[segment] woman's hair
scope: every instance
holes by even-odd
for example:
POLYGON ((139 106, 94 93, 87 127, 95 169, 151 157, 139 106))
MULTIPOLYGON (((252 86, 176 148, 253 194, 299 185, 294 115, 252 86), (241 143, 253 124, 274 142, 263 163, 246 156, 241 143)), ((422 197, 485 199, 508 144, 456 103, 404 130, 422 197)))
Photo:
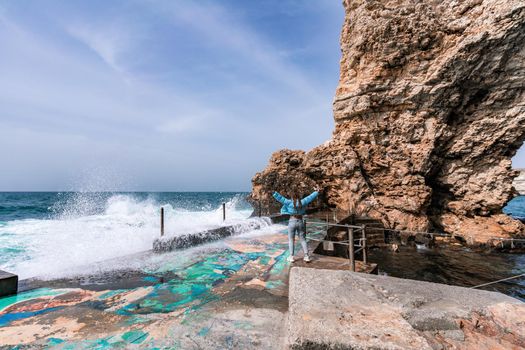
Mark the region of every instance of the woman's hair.
POLYGON ((290 199, 292 200, 293 204, 295 210, 302 207, 301 200, 301 192, 296 189, 292 189, 291 193, 290 194, 290 199))

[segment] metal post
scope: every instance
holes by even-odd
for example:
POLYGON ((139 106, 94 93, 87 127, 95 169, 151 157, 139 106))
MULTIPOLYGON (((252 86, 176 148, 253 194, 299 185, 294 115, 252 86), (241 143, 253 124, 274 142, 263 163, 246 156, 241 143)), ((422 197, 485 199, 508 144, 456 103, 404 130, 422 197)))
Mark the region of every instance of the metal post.
POLYGON ((161 224, 160 232, 161 238, 164 234, 164 209, 162 206, 160 212, 161 219, 160 226, 161 224))
POLYGON ((223 215, 223 221, 227 220, 226 219, 226 203, 222 203, 223 215))
POLYGON ((348 232, 349 248, 349 258, 350 262, 351 270, 355 272, 355 267, 354 248, 354 238, 353 229, 351 228, 347 228, 348 232))
POLYGON ((362 245, 363 263, 366 264, 367 264, 367 247, 366 230, 366 226, 364 225, 362 225, 362 245))

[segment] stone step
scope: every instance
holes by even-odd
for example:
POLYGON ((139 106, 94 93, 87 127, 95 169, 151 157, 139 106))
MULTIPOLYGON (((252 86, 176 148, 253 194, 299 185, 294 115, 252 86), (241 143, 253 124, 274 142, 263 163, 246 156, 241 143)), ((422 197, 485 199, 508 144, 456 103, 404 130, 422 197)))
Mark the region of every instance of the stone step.
POLYGON ((14 274, 4 271, 0 270, 0 297, 11 295, 17 293, 18 283, 18 276, 14 274))
POLYGON ((451 344, 458 344, 457 348, 465 349, 495 348, 519 348, 525 341, 523 330, 523 315, 525 311, 525 304, 518 300, 499 293, 433 283, 339 270, 318 270, 293 266, 290 272, 288 322, 286 328, 286 349, 449 349, 451 344), (509 335, 515 337, 506 345, 499 339, 508 339, 509 335), (481 315, 491 315, 484 318, 479 328, 477 321, 481 315))

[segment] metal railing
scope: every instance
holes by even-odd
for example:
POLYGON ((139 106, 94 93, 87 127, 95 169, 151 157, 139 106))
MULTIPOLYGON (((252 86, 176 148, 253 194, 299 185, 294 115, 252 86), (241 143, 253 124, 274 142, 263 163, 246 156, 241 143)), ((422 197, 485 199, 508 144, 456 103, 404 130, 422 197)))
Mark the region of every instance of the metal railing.
MULTIPOLYGON (((352 271, 355 271, 355 254, 361 252, 362 252, 363 261, 364 265, 368 263, 368 253, 366 233, 366 225, 353 225, 347 224, 331 223, 328 221, 320 221, 307 218, 305 220, 306 224, 322 226, 323 230, 314 232, 310 232, 311 234, 324 232, 325 229, 328 236, 328 231, 330 227, 344 228, 347 233, 347 240, 338 241, 334 241, 327 239, 319 239, 312 237, 307 237, 308 240, 323 242, 327 242, 333 244, 348 246, 349 265, 350 265, 352 271), (355 234, 361 231, 361 238, 355 238, 355 234), (356 245, 355 246, 356 241, 358 249, 355 249, 356 245)), ((306 233, 308 236, 308 225, 306 233)))
MULTIPOLYGON (((464 240, 466 242, 469 244, 474 245, 475 243, 474 235, 469 236, 465 236, 456 234, 452 234, 440 232, 426 232, 422 231, 402 230, 397 229, 383 228, 382 230, 386 232, 391 232, 395 234, 408 234, 414 236, 418 235, 432 239, 435 237, 440 237, 464 240)), ((517 237, 488 237, 485 244, 489 246, 494 247, 501 246, 501 248, 505 248, 506 246, 511 249, 522 247, 525 247, 525 238, 519 238, 523 236, 517 237)))
MULTIPOLYGON (((165 232, 165 214, 164 207, 161 207, 160 210, 160 236, 163 237, 165 232)), ((223 202, 222 205, 222 218, 223 222, 226 221, 226 203, 223 202)), ((260 217, 260 213, 259 211, 259 215, 260 217)))

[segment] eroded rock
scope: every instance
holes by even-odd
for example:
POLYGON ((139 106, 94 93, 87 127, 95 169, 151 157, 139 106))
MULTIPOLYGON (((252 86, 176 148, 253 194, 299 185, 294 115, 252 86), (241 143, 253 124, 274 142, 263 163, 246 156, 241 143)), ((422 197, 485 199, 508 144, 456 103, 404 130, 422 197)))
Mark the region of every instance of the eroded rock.
POLYGON ((368 215, 381 220, 388 228, 426 231, 433 227, 468 237, 471 241, 484 242, 491 236, 503 237, 524 233, 524 225, 500 212, 502 208, 516 193, 511 182, 519 173, 511 169, 511 159, 525 139, 525 3, 521 0, 486 0, 423 2, 411 0, 370 1, 366 0, 345 0, 345 16, 341 37, 342 54, 340 79, 333 106, 336 125, 332 139, 308 152, 285 150, 274 153, 267 168, 253 178, 252 199, 271 205, 270 193, 273 189, 285 190, 289 173, 302 174, 301 182, 306 187, 312 181, 324 187, 322 198, 326 204, 368 215))

